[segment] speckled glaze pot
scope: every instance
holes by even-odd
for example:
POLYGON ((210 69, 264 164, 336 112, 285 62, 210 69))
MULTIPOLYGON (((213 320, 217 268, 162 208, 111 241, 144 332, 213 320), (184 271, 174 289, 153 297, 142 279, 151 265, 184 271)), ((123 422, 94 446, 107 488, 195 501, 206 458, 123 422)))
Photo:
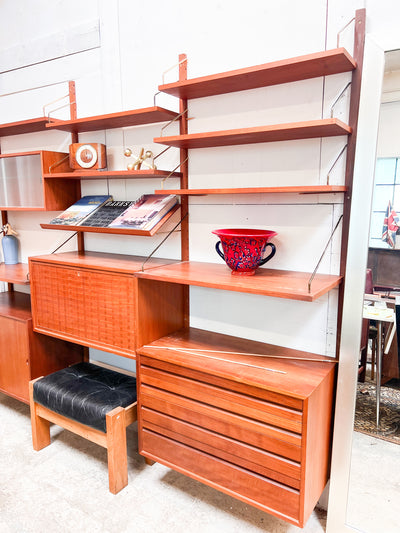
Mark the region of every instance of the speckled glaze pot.
POLYGON ((253 275, 258 267, 263 265, 275 255, 276 251, 275 245, 268 241, 278 234, 273 231, 257 229, 219 229, 212 232, 220 238, 215 247, 217 252, 226 263, 234 275, 253 275), (270 254, 264 258, 264 254, 267 247, 271 249, 270 254), (221 243, 223 252, 220 250, 221 243))

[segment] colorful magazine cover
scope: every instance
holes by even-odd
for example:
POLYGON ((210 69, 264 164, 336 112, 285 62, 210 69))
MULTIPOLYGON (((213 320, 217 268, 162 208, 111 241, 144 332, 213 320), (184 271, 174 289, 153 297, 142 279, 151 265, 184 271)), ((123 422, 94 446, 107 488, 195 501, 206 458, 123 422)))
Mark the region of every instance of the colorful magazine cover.
POLYGON ((159 195, 149 194, 141 197, 131 206, 127 209, 108 226, 111 228, 127 228, 143 230, 151 230, 178 202, 178 198, 174 195, 159 195))
POLYGON ((84 196, 62 213, 52 220, 51 219, 50 224, 67 225, 75 226, 80 224, 96 210, 106 202, 112 199, 112 196, 108 195, 97 195, 93 196, 84 196))

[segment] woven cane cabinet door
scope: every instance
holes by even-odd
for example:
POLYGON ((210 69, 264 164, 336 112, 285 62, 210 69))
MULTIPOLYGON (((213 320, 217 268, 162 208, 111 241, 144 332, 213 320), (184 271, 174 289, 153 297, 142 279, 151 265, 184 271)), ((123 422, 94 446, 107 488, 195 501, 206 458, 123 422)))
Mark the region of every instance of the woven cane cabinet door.
POLYGON ((105 266, 96 268, 91 264, 63 264, 54 259, 53 263, 40 258, 30 258, 30 269, 32 304, 35 331, 65 339, 72 340, 81 344, 124 355, 135 355, 135 325, 134 308, 135 280, 133 273, 113 272, 105 266))
MULTIPOLYGON (((333 389, 335 370, 335 363, 323 361, 284 360, 229 354, 216 357, 206 350, 191 354, 180 349, 174 350, 180 334, 175 334, 139 349, 139 452, 146 457, 155 460, 261 509, 300 526, 308 519, 328 479, 333 389)), ((208 332, 192 330, 192 335, 214 346, 212 342, 207 341, 208 332)))
MULTIPOLYGON (((178 285, 153 283, 151 294, 141 295, 134 272, 141 269, 146 258, 142 257, 92 252, 77 253, 69 252, 44 256, 33 257, 29 259, 33 322, 35 331, 127 357, 135 357, 137 346, 153 340, 183 327, 183 289, 178 285)), ((152 268, 169 261, 157 259, 149 259, 145 268, 152 268)))

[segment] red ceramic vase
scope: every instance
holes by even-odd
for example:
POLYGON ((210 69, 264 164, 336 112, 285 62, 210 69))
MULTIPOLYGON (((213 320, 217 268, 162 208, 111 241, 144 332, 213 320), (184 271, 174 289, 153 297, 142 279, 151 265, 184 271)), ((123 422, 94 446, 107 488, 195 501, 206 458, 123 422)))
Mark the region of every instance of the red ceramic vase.
POLYGON ((225 262, 235 275, 253 275, 258 267, 264 264, 271 259, 275 255, 276 249, 274 244, 268 241, 278 234, 273 231, 257 229, 219 229, 211 232, 216 235, 221 239, 216 244, 216 251, 225 262), (270 254, 264 258, 264 254, 267 247, 271 248, 270 254), (221 243, 223 252, 220 248, 221 243))

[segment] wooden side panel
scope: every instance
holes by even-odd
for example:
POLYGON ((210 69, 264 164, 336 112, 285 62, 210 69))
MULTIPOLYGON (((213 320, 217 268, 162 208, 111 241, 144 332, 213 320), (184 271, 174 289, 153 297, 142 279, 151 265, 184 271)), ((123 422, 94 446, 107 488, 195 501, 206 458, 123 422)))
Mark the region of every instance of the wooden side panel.
POLYGON ((137 346, 139 347, 151 342, 182 328, 184 324, 184 314, 185 288, 181 285, 169 283, 151 281, 139 279, 137 282, 136 298, 137 314, 137 346))
POLYGON ((80 184, 77 180, 61 179, 48 179, 44 178, 43 182, 45 205, 45 210, 50 211, 63 211, 76 202, 80 197, 80 184))
POLYGON ((330 373, 329 373, 306 403, 305 410, 305 432, 303 438, 303 476, 304 484, 302 495, 304 517, 304 521, 307 519, 313 510, 329 478, 332 435, 334 391, 335 379, 335 375, 336 371, 333 367, 330 373))

